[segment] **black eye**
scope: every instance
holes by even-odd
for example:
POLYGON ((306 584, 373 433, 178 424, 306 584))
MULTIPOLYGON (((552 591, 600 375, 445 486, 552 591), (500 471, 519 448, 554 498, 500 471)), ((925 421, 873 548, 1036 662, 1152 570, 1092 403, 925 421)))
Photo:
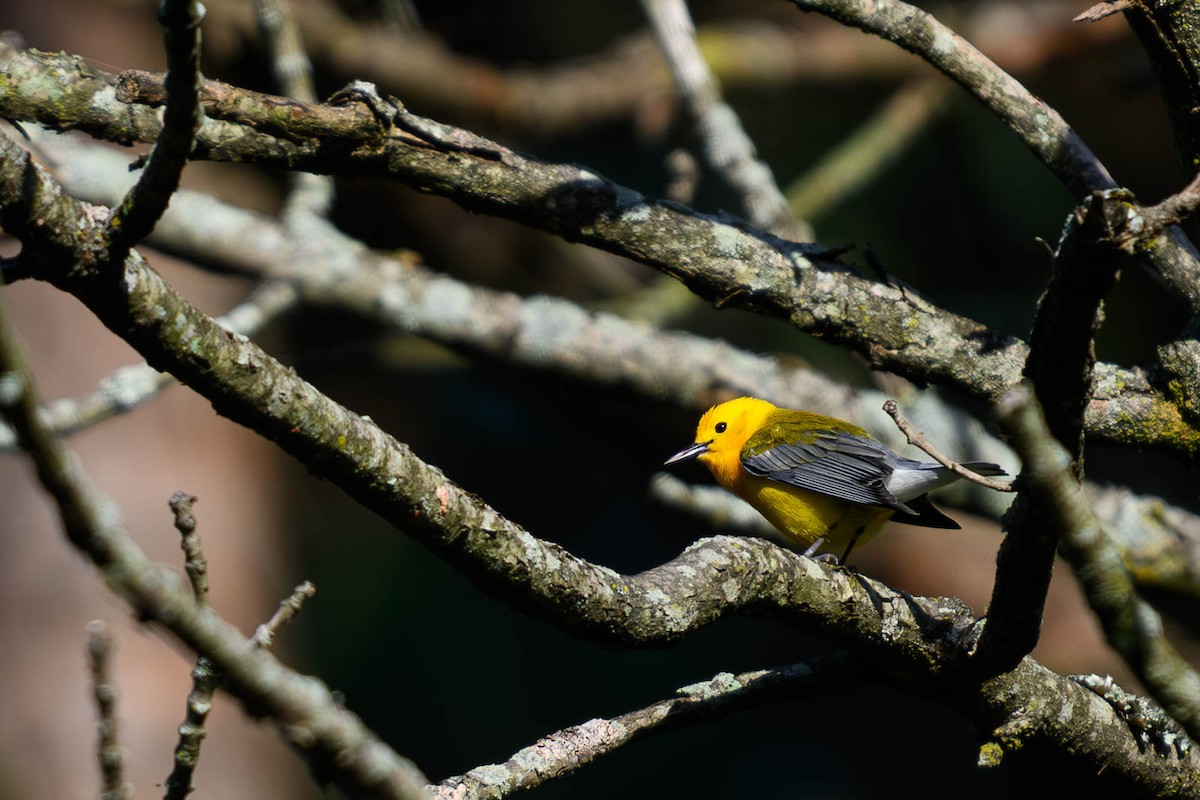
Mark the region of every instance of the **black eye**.
POLYGON ((718 422, 715 426, 716 433, 723 433, 726 431, 727 425, 725 422, 718 422))

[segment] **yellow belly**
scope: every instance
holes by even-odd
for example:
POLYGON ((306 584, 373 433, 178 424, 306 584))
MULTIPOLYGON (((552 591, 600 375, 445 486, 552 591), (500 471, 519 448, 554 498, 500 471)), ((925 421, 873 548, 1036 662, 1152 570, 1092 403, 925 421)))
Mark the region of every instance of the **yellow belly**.
POLYGON ((743 476, 740 494, 791 542, 801 549, 806 549, 822 537, 825 541, 820 550, 840 555, 857 536, 856 546, 863 544, 877 533, 892 515, 893 510, 851 503, 753 476, 743 476))

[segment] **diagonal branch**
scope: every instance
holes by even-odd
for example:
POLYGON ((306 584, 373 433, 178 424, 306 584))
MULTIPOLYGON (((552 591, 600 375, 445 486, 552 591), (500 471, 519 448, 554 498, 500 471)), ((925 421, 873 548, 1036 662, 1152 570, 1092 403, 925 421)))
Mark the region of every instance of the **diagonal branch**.
POLYGON ((649 19, 656 39, 670 67, 677 87, 692 117, 707 160, 724 181, 740 195, 748 220, 757 227, 794 241, 810 241, 814 237, 811 227, 795 218, 777 184, 769 166, 759 158, 753 143, 735 112, 722 97, 720 84, 705 60, 696 38, 696 31, 685 0, 643 0, 643 9, 649 19))
MULTIPOLYGON (((1092 390, 1095 361, 1094 337, 1102 321, 1102 299, 1114 285, 1128 257, 1114 245, 1114 222, 1125 218, 1126 192, 1096 192, 1070 216, 1055 254, 1053 275, 1037 307, 1025 372, 1046 412, 1051 432, 1070 452, 1076 482, 1083 476, 1084 415, 1092 390)), ((1021 494, 1009 516, 1009 530, 997 556, 997 570, 990 607, 989 622, 980 645, 979 661, 986 668, 1004 668, 1032 650, 1037 642, 1055 556, 1061 534, 1057 518, 1021 494)))
MULTIPOLYGON (((919 383, 943 384, 987 400, 1018 381, 1028 350, 1023 342, 937 307, 912 292, 860 278, 821 248, 790 244, 731 220, 696 213, 674 203, 655 201, 579 167, 532 160, 471 133, 425 120, 389 103, 312 106, 224 87, 208 109, 210 115, 236 116, 254 127, 209 119, 198 138, 197 154, 320 171, 385 174, 428 192, 451 197, 466 208, 510 218, 641 261, 678 279, 700 296, 786 320, 798 328, 861 353, 872 367, 895 371, 919 383), (379 114, 390 127, 382 140, 379 114)), ((1144 370, 1097 365, 1095 392, 1088 409, 1087 434, 1113 443, 1168 449, 1188 459, 1200 452, 1200 432, 1144 370)), ((24 81, 45 75, 47 56, 22 54, 7 61, 12 92, 0 93, 0 114, 71 124, 60 109, 19 94, 24 81)), ((88 116, 87 128, 99 134, 128 135, 127 117, 140 112, 122 106, 121 117, 88 116)))
MULTIPOLYGON (((903 443, 894 426, 882 424, 882 394, 867 389, 854 392, 816 372, 691 334, 649 329, 603 313, 591 313, 568 301, 549 297, 526 298, 463 283, 409 262, 369 251, 362 244, 327 226, 308 226, 302 238, 287 235, 279 221, 181 189, 151 240, 185 256, 214 259, 228 268, 278 279, 254 294, 265 301, 283 288, 289 298, 346 310, 403 333, 419 335, 462 352, 520 365, 526 369, 559 371, 601 385, 618 384, 651 399, 703 410, 715 400, 751 393, 781 405, 842 417, 867 428, 898 450, 903 443), (453 314, 445 303, 454 299, 453 314)), ((1121 544, 1139 582, 1191 598, 1200 590, 1200 520, 1151 496, 1136 496, 1119 488, 1088 485, 1089 499, 1121 544)), ((119 198, 127 179, 121 155, 81 140, 33 132, 38 146, 68 190, 92 202, 107 203, 119 198)), ((931 392, 914 392, 904 403, 915 420, 951 453, 1016 466, 1015 456, 995 442, 987 442, 978 423, 931 392)), ((971 491, 954 498, 957 505, 998 518, 1009 502, 995 492, 971 491)), ((222 326, 251 336, 250 329, 232 323, 244 315, 231 313, 217 320, 222 326)), ((946 491, 969 488, 963 481, 946 491)))
POLYGON ((797 698, 847 694, 859 688, 869 675, 867 667, 847 653, 843 652, 782 668, 751 671, 739 674, 721 673, 706 681, 680 688, 675 696, 610 719, 596 719, 552 733, 512 755, 505 763, 477 767, 463 775, 448 778, 433 787, 436 796, 458 800, 497 800, 514 792, 529 790, 568 773, 637 739, 710 720, 767 703, 797 698))
MULTIPOLYGON (((942 24, 931 14, 899 0, 792 0, 799 8, 820 13, 894 43, 928 61, 976 97, 984 106, 1004 122, 1030 149, 1081 203, 1091 192, 1117 189, 1117 185, 1102 163, 1054 108, 1045 103, 954 31, 942 24)), ((1176 226, 1165 230, 1152 247, 1146 249, 1143 256, 1155 275, 1194 313, 1200 312, 1200 258, 1194 246, 1176 226)))
POLYGON ((40 481, 56 504, 68 539, 98 567, 109 587, 134 608, 140 618, 159 624, 218 667, 231 692, 253 713, 271 715, 290 744, 306 757, 314 771, 353 795, 414 800, 427 797, 424 778, 416 768, 381 742, 320 683, 285 667, 258 648, 248 648, 241 633, 199 603, 170 570, 152 564, 122 525, 114 501, 90 485, 73 456, 60 447, 38 420, 36 400, 28 368, 4 318, 0 314, 0 412, 17 431, 22 445, 33 459, 40 481))
MULTIPOLYGON (((335 403, 247 340, 229 335, 173 291, 133 250, 120 271, 97 268, 85 259, 103 230, 82 205, 63 196, 47 175, 0 138, 0 223, 24 241, 29 265, 81 299, 106 324, 156 365, 169 370, 210 400, 220 413, 255 430, 462 570, 558 626, 586 633, 595 640, 628 645, 661 645, 733 612, 768 615, 848 643, 890 679, 920 691, 948 676, 958 689, 946 696, 987 730, 1016 715, 1032 723, 1019 743, 1047 748, 1123 784, 1200 791, 1200 753, 1168 762, 1141 751, 1124 721, 1088 692, 1028 659, 981 685, 956 682, 975 638, 978 622, 964 606, 950 599, 913 597, 861 576, 829 568, 760 540, 721 538, 700 541, 673 561, 636 576, 619 575, 535 537, 459 487, 371 422, 335 403), (14 164, 22 187, 16 191, 6 178, 14 164), (69 248, 43 246, 45 237, 69 244, 69 248), (47 218, 67 226, 51 230, 47 218)), ((331 769, 335 747, 347 748, 353 766, 385 759, 387 786, 398 795, 414 773, 308 679, 300 679, 260 652, 246 651, 240 635, 208 613, 197 613, 193 598, 160 570, 153 568, 113 522, 56 469, 47 468, 47 483, 63 501, 68 532, 141 614, 160 621, 222 669, 232 691, 253 709, 269 709, 321 767, 331 769)), ((37 422, 31 398, 13 420, 25 441, 31 425, 38 433, 37 452, 60 452, 37 422)), ((337 777, 357 788, 363 775, 338 770, 337 777)))

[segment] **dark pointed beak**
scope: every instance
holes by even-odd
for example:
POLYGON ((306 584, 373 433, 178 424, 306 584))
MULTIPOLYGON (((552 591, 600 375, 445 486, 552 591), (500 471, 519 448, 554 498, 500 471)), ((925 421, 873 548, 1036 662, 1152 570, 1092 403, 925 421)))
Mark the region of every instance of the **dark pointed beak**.
POLYGON ((688 447, 680 451, 664 462, 664 466, 683 461, 695 458, 709 451, 711 441, 699 442, 688 447))

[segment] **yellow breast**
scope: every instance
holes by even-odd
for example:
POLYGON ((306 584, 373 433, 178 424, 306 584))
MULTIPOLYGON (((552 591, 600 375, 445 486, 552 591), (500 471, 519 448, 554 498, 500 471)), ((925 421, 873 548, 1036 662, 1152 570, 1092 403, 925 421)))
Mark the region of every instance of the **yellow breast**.
POLYGON ((857 535, 857 544, 861 545, 880 530, 893 513, 890 509, 855 504, 743 473, 738 493, 791 541, 804 550, 818 539, 825 538, 823 549, 839 555, 857 535))

